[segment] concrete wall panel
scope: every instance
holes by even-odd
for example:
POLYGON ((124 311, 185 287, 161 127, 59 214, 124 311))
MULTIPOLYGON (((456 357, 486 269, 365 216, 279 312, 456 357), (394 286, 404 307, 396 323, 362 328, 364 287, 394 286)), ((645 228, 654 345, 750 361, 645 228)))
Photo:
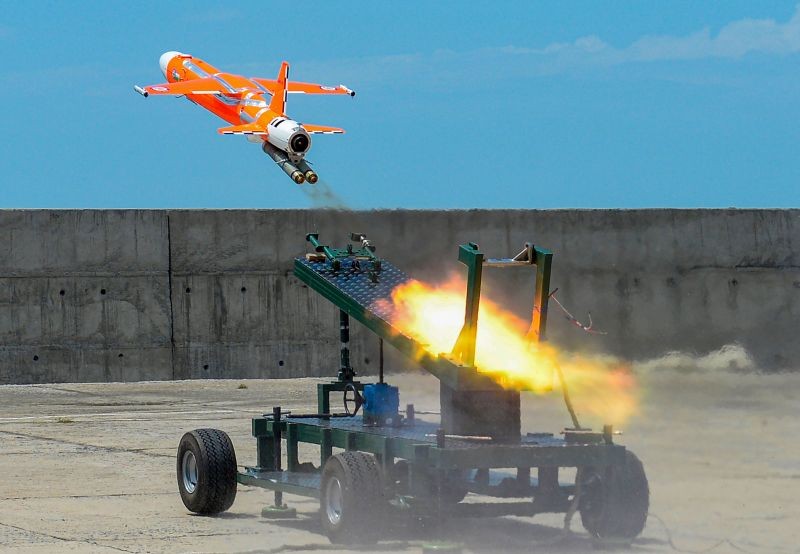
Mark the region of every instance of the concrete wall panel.
MULTIPOLYGON (((595 326, 609 335, 591 336, 574 329, 552 306, 549 333, 552 341, 570 348, 608 352, 635 359, 656 356, 674 349, 702 353, 736 342, 745 346, 765 368, 794 368, 800 353, 795 331, 800 317, 800 210, 508 210, 343 212, 334 210, 86 210, 0 211, 0 382, 92 381, 216 377, 281 377, 335 374, 338 364, 338 322, 336 310, 292 276, 292 259, 307 251, 306 232, 319 232, 323 242, 340 246, 351 231, 368 233, 382 255, 416 277, 436 281, 463 270, 456 260, 457 244, 474 240, 490 256, 512 255, 528 240, 555 250, 553 287, 559 287, 558 298, 582 320, 591 311, 595 326)), ((530 317, 533 272, 516 270, 485 273, 485 292, 523 317, 530 317)), ((372 374, 377 368, 377 339, 353 322, 352 357, 357 366, 372 374)), ((393 367, 405 362, 386 352, 393 367)))
POLYGON ((0 211, 0 383, 75 381, 121 381, 172 378, 171 308, 169 293, 169 258, 167 217, 165 212, 147 211, 59 211, 0 211))

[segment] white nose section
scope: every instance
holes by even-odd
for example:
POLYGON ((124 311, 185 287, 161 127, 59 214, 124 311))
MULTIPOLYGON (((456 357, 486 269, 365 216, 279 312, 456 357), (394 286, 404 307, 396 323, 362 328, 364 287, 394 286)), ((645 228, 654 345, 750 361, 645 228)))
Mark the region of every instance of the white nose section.
POLYGON ((165 76, 166 76, 167 67, 169 63, 176 56, 183 55, 179 52, 175 51, 168 51, 161 55, 159 62, 160 67, 165 76))

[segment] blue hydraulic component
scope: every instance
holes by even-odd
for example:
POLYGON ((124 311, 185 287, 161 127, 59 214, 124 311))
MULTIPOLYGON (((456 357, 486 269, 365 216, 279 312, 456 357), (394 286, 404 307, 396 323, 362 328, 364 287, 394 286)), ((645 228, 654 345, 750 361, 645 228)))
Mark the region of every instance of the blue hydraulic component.
POLYGON ((398 387, 382 383, 364 385, 363 394, 363 418, 365 425, 381 426, 389 424, 392 425, 400 422, 399 411, 399 391, 398 387))

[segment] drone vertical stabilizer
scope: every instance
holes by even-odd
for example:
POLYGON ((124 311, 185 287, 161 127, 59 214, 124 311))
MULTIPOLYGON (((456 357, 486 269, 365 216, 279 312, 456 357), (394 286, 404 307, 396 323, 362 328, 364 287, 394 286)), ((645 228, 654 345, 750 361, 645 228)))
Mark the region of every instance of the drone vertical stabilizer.
POLYGON ((285 109, 288 87, 288 78, 289 64, 285 60, 281 65, 276 83, 277 87, 273 91, 273 95, 269 107, 270 110, 279 114, 285 114, 285 109))

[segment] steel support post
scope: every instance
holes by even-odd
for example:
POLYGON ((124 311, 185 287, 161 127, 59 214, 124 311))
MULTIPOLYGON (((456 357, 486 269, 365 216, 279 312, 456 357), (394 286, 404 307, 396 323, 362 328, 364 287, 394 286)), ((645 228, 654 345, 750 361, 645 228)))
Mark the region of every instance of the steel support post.
POLYGON ((340 362, 339 381, 351 381, 355 374, 351 366, 350 361, 349 343, 350 339, 349 328, 349 316, 344 310, 340 310, 339 314, 340 324, 340 362))
POLYGON ((332 432, 330 428, 321 428, 320 449, 320 469, 321 471, 328 459, 332 456, 333 446, 332 432))
POLYGON ((266 471, 270 471, 274 470, 275 457, 274 452, 274 437, 270 434, 256 437, 257 455, 257 463, 260 470, 266 471))
POLYGON ((549 292, 552 260, 553 255, 551 251, 537 248, 535 248, 536 262, 536 278, 534 304, 531 329, 534 339, 541 341, 546 340, 546 328, 548 305, 550 294, 549 292))
MULTIPOLYGON (((274 464, 274 471, 281 471, 282 467, 281 429, 280 427, 281 419, 281 408, 279 407, 273 407, 273 442, 274 464)), ((274 494, 274 503, 275 507, 283 507, 282 491, 276 490, 274 494)))
POLYGON ((459 246, 459 261, 466 265, 468 270, 466 296, 465 317, 463 326, 452 353, 463 365, 471 367, 475 365, 475 354, 482 274, 482 267, 484 256, 479 250, 478 244, 473 243, 459 246))
POLYGON ((297 471, 299 465, 298 454, 298 430, 297 424, 287 423, 286 443, 287 455, 287 470, 291 472, 297 471))

